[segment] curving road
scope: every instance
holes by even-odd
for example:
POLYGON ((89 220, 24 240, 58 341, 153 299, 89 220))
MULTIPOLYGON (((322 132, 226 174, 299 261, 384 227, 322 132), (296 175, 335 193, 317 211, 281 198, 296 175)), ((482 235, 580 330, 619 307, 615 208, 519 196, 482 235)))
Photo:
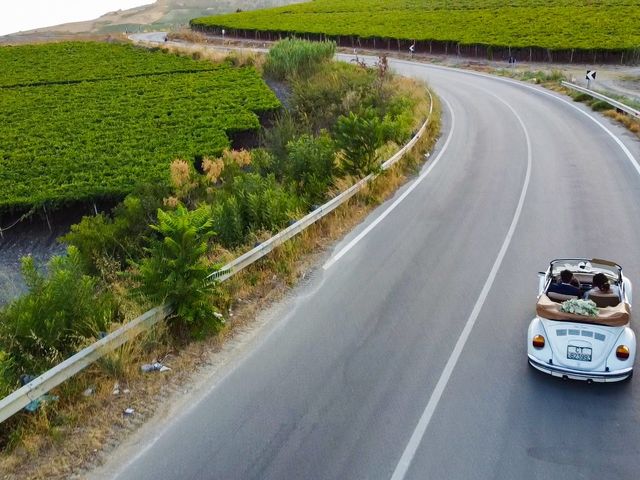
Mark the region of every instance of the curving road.
POLYGON ((393 60, 395 70, 427 81, 442 99, 444 113, 443 136, 421 175, 375 212, 336 247, 306 286, 300 287, 258 344, 204 390, 186 411, 166 418, 146 439, 128 445, 91 477, 127 479, 479 479, 636 478, 640 469, 640 382, 598 386, 558 381, 528 369, 524 334, 534 311, 538 272, 555 256, 593 256, 620 261, 629 277, 640 285, 640 166, 640 143, 627 132, 578 105, 536 87, 454 70, 393 60))

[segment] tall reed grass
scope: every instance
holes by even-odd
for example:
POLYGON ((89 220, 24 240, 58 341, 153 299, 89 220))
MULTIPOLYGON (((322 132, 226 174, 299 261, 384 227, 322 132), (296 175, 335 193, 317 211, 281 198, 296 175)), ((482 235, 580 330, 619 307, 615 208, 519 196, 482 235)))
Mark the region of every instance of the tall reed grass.
POLYGON ((264 67, 264 73, 275 79, 281 80, 286 78, 290 78, 300 77, 307 78, 318 70, 322 64, 332 59, 336 51, 336 43, 330 41, 316 42, 294 39, 285 39, 274 45, 269 52, 264 67))

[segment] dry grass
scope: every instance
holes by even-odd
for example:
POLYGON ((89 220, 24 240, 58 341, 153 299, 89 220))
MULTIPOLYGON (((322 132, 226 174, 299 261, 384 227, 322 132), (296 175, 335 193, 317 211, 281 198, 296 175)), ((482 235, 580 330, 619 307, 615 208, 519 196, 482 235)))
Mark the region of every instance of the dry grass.
MULTIPOLYGON (((179 350, 173 348, 163 323, 158 325, 135 341, 125 345, 54 391, 64 399, 52 409, 43 409, 35 415, 19 414, 21 422, 12 439, 12 450, 0 456, 0 478, 4 480, 25 479, 60 479, 79 474, 100 464, 122 439, 159 411, 166 400, 188 388, 191 373, 209 368, 214 357, 235 334, 251 324, 265 307, 281 298, 315 263, 324 250, 360 222, 378 204, 388 198, 422 164, 422 153, 433 148, 440 129, 440 111, 437 105, 427 133, 405 159, 378 177, 367 189, 296 237, 273 251, 270 255, 236 275, 224 283, 220 303, 230 320, 219 334, 204 341, 192 343, 179 350), (170 372, 141 373, 140 364, 160 360, 172 368, 170 372), (123 415, 124 408, 133 408, 136 413, 131 416, 123 415), (90 387, 95 392, 86 397, 81 393, 90 387), (119 385, 119 394, 113 395, 115 383, 119 385)), ((217 247, 210 257, 222 264, 240 254, 217 247)), ((114 292, 123 294, 132 286, 122 281, 114 281, 114 292)), ((123 304, 128 317, 141 313, 133 302, 123 304)), ((106 265, 102 274, 108 278, 114 271, 106 265)), ((257 234, 257 239, 264 241, 270 234, 257 234)))
POLYGON ((195 45, 196 46, 184 45, 168 45, 161 47, 171 53, 187 56, 190 56, 195 59, 201 59, 210 61, 213 63, 221 63, 226 60, 228 53, 226 52, 209 49, 205 46, 195 45))
MULTIPOLYGON (((190 55, 196 58, 206 59, 216 63, 228 60, 232 62, 235 66, 254 66, 261 72, 265 59, 264 55, 258 54, 250 50, 250 48, 230 51, 226 52, 209 48, 208 45, 215 44, 223 46, 237 46, 239 42, 226 40, 214 39, 200 33, 187 29, 169 33, 167 36, 169 40, 178 41, 184 41, 186 45, 166 45, 164 48, 171 52, 176 53, 190 55)), ((241 43, 240 46, 246 46, 241 43)))
POLYGON ((199 32, 186 28, 172 32, 169 32, 167 35, 168 40, 177 41, 184 41, 188 43, 199 44, 203 44, 207 43, 207 36, 199 32))
POLYGON ((603 112, 605 116, 609 117, 617 121, 622 124, 630 131, 640 138, 640 121, 623 113, 621 113, 616 110, 608 110, 603 112))
POLYGON ((225 61, 230 61, 233 65, 238 67, 251 66, 255 67, 258 71, 262 71, 262 67, 264 64, 264 56, 251 51, 249 49, 237 51, 236 50, 228 52, 209 48, 205 45, 179 45, 171 44, 161 47, 165 50, 172 53, 189 56, 195 59, 207 60, 213 63, 221 63, 225 61))
MULTIPOLYGON (((626 129, 633 133, 640 138, 640 120, 618 111, 614 109, 607 109, 599 112, 623 125, 626 129)), ((575 95, 575 92, 567 88, 561 86, 555 90, 568 96, 575 95)), ((582 103, 590 104, 592 100, 588 95, 587 98, 582 103)))

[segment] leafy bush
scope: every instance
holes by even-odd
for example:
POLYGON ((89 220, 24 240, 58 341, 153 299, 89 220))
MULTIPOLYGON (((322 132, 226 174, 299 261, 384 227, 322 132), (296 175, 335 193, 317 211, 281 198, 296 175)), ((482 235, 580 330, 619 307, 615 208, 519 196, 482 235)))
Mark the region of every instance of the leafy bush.
POLYGON ((256 173, 249 173, 234 177, 232 182, 225 184, 225 190, 221 194, 213 208, 212 214, 215 228, 223 245, 229 247, 236 246, 244 242, 248 233, 262 230, 274 232, 285 226, 291 219, 296 217, 300 206, 300 202, 296 195, 285 190, 282 186, 278 184, 273 175, 263 177, 256 173))
POLYGON ((527 81, 533 81, 536 83, 559 83, 566 78, 562 71, 558 70, 553 70, 550 72, 539 70, 537 71, 525 71, 519 74, 518 78, 527 81))
POLYGON ((210 270, 204 258, 208 247, 208 240, 214 235, 209 207, 201 207, 190 212, 182 205, 178 205, 175 211, 164 211, 159 209, 157 213, 158 223, 150 227, 160 236, 153 240, 148 250, 149 256, 140 263, 139 274, 142 285, 142 291, 157 303, 168 303, 174 307, 174 313, 171 322, 175 332, 182 333, 185 327, 201 327, 207 325, 218 325, 211 297, 215 287, 214 283, 207 280, 210 270))
POLYGON ((332 129, 339 115, 347 115, 352 111, 359 111, 365 108, 374 106, 376 93, 374 89, 375 73, 373 69, 356 68, 348 64, 337 62, 328 65, 309 78, 295 80, 292 85, 293 94, 292 99, 292 105, 301 123, 306 125, 313 133, 317 133, 324 129, 332 129))
POLYGON ((574 101, 579 102, 584 102, 592 100, 593 97, 584 93, 574 93, 571 95, 574 101))
POLYGON ((344 172, 351 175, 360 176, 368 174, 376 170, 376 150, 383 145, 384 141, 382 123, 373 110, 367 110, 361 115, 351 113, 347 116, 341 116, 337 122, 334 135, 337 146, 341 149, 343 154, 341 167, 344 172))
MULTIPOLYGON (((385 142, 392 141, 397 144, 401 144, 408 140, 412 135, 415 122, 415 114, 414 109, 416 103, 414 99, 403 93, 394 92, 396 93, 385 95, 386 101, 378 106, 378 110, 379 114, 382 118, 383 137, 385 142)), ((389 85, 389 89, 395 85, 389 85)))
POLYGON ((602 111, 614 109, 612 105, 605 101, 599 100, 594 100, 590 102, 590 107, 595 111, 602 111))
POLYGON ((269 171, 264 171, 264 174, 273 173, 280 182, 284 176, 286 167, 287 155, 287 144, 299 134, 301 129, 300 122, 287 110, 276 116, 276 117, 271 127, 263 131, 261 141, 262 145, 270 152, 272 158, 268 159, 262 156, 260 164, 264 167, 268 164, 270 169, 269 171))
POLYGON ((218 238, 221 243, 228 247, 240 245, 244 241, 245 233, 245 229, 237 199, 233 196, 229 196, 214 206, 212 215, 215 227, 218 234, 218 238))
POLYGON ((6 353, 0 350, 0 398, 3 398, 7 396, 15 389, 16 383, 16 371, 11 360, 10 356, 6 353))
POLYGON ((128 261, 137 261, 143 255, 143 247, 146 236, 150 231, 149 224, 156 222, 156 212, 168 190, 161 186, 149 186, 138 189, 135 194, 130 194, 117 206, 113 210, 112 217, 102 213, 95 216, 86 216, 77 224, 72 225, 70 232, 61 238, 62 242, 76 247, 85 267, 90 272, 97 273, 99 260, 103 258, 116 259, 123 268, 128 261))
POLYGON ((300 77, 308 77, 318 69, 322 63, 332 59, 335 54, 336 48, 335 42, 311 42, 303 40, 293 39, 286 39, 280 41, 273 46, 268 53, 264 68, 265 73, 275 79, 280 79, 300 77))
POLYGON ((298 195, 303 197, 311 204, 321 203, 325 197, 334 175, 334 154, 335 146, 328 134, 324 133, 317 137, 305 134, 287 143, 288 159, 287 179, 292 182, 298 195))
MULTIPOLYGON (((252 170, 262 176, 266 176, 272 173, 278 181, 282 180, 284 174, 285 162, 280 161, 271 151, 265 148, 257 148, 251 151, 252 161, 252 170), (282 165, 277 165, 278 162, 282 165)), ((284 152, 286 155, 286 148, 284 152)))
POLYGON ((38 271, 32 257, 23 257, 22 270, 29 292, 0 311, 0 350, 6 353, 0 370, 5 377, 5 383, 14 384, 21 373, 39 374, 72 355, 81 344, 101 331, 106 331, 115 314, 115 308, 111 296, 101 291, 96 278, 84 274, 81 257, 77 249, 71 245, 66 256, 54 256, 48 264, 48 274, 43 274, 38 271))

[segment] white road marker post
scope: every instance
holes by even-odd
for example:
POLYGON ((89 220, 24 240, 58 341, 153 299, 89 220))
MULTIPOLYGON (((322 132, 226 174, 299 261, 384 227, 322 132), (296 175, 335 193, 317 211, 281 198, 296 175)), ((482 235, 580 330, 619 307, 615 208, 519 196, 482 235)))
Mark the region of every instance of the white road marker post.
POLYGON ((595 81, 597 72, 594 70, 587 70, 585 78, 586 78, 587 82, 587 88, 590 89, 591 89, 591 82, 592 80, 595 81))

